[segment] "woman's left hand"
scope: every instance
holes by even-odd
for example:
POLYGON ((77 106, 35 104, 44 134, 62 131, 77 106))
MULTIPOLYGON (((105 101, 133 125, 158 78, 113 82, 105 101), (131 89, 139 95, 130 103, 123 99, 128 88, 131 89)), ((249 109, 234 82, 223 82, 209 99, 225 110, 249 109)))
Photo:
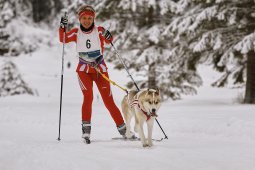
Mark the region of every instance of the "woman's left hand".
POLYGON ((111 40, 112 36, 110 32, 111 31, 105 30, 104 31, 103 37, 104 36, 106 40, 111 40))

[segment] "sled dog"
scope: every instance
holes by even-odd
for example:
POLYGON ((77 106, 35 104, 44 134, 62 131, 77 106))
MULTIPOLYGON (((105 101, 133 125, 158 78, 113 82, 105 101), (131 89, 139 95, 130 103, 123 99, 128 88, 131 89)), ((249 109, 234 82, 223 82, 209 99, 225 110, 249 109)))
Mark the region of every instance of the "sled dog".
POLYGON ((136 91, 129 91, 128 95, 125 96, 122 101, 121 105, 124 118, 126 122, 126 137, 129 138, 135 137, 133 132, 131 132, 131 128, 130 125, 132 117, 135 117, 135 124, 134 131, 138 133, 142 143, 143 147, 150 147, 153 145, 152 140, 152 133, 155 117, 157 117, 157 113, 159 108, 160 108, 161 103, 161 99, 159 90, 149 89, 142 89, 144 90, 136 91), (143 126, 146 121, 148 132, 147 140, 145 137, 143 126))

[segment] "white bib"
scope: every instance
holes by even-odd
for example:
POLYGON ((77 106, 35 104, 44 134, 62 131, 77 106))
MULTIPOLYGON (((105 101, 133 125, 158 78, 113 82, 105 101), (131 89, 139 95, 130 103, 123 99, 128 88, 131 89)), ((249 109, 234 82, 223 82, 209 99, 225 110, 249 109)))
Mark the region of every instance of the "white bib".
MULTIPOLYGON (((99 36, 98 28, 95 26, 92 31, 92 32, 87 34, 83 32, 82 31, 80 28, 78 28, 77 37, 76 51, 79 53, 88 53, 93 55, 93 54, 97 53, 98 54, 99 52, 99 56, 102 55, 101 46, 101 44, 99 36)), ((86 60, 91 61, 95 60, 97 57, 98 56, 90 57, 90 55, 86 55, 86 56, 81 57, 86 60)))

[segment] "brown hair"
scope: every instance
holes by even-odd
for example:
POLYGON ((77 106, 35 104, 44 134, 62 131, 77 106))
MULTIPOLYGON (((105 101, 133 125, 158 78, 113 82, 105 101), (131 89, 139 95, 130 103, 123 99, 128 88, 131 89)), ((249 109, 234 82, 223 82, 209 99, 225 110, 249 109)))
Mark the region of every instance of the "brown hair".
POLYGON ((89 5, 82 5, 79 9, 78 7, 77 14, 78 15, 82 12, 87 10, 88 11, 93 11, 91 12, 95 13, 95 11, 93 7, 89 5))

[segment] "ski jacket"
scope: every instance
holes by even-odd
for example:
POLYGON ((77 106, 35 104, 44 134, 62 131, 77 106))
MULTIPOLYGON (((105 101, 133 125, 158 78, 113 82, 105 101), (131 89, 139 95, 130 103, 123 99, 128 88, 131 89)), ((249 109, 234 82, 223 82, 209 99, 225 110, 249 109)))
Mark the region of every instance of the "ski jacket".
MULTIPOLYGON (((76 71, 84 71, 87 73, 95 73, 96 71, 92 66, 88 64, 88 63, 96 61, 96 58, 100 56, 100 58, 102 58, 99 63, 98 66, 101 72, 107 72, 107 67, 103 59, 104 43, 108 44, 113 40, 112 36, 110 40, 105 39, 105 37, 101 34, 103 34, 104 28, 99 26, 94 26, 94 28, 89 32, 85 32, 83 31, 79 28, 73 28, 69 31, 66 32, 65 37, 65 43, 74 42, 76 43, 76 50, 79 55, 79 63, 76 71), (85 54, 87 55, 82 55, 85 54)), ((59 39, 63 44, 64 38, 64 28, 59 28, 59 39)))

